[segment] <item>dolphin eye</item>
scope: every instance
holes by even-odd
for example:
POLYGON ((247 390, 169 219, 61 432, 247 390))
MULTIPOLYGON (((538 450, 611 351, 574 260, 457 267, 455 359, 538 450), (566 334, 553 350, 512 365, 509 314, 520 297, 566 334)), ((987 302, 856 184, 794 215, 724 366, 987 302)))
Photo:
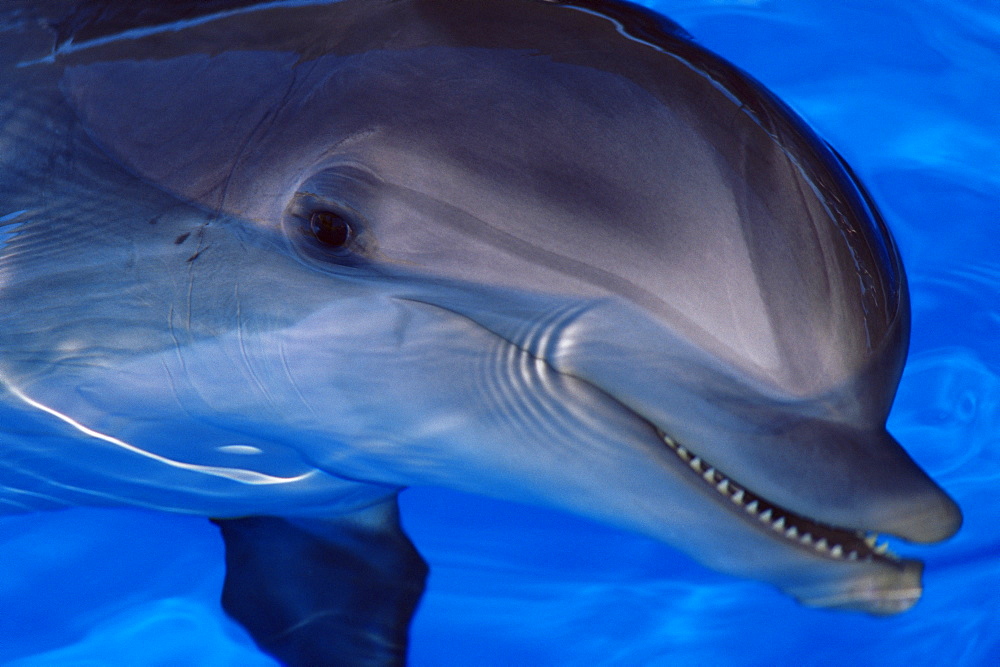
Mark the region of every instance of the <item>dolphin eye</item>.
POLYGON ((310 218, 310 229, 315 238, 324 245, 335 248, 342 248, 349 243, 353 235, 353 230, 348 220, 340 214, 326 210, 313 212, 310 218))

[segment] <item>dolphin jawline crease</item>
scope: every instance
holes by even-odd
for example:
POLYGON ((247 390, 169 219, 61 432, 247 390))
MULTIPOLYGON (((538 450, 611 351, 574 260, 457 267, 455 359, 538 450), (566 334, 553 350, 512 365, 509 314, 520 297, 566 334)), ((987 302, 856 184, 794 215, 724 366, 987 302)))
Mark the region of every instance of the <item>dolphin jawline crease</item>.
POLYGON ((807 605, 884 614, 905 611, 921 597, 921 562, 890 553, 878 533, 926 544, 950 537, 962 522, 958 507, 911 459, 884 427, 906 357, 909 331, 908 289, 900 255, 870 196, 841 157, 758 81, 699 46, 676 24, 644 8, 614 0, 331 0, 326 2, 13 0, 0 14, 0 373, 0 512, 17 513, 79 505, 133 506, 210 516, 227 548, 223 606, 267 653, 290 665, 404 663, 409 623, 424 589, 428 567, 400 526, 396 494, 409 485, 432 485, 570 512, 661 540, 712 569, 772 585, 807 605))

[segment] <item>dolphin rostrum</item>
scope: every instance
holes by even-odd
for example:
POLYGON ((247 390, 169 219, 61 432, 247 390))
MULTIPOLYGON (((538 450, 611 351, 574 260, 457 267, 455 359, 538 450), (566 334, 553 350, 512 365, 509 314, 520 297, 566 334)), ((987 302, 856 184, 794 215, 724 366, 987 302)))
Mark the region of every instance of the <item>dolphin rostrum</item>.
POLYGON ((870 198, 841 158, 757 81, 697 45, 677 25, 638 6, 612 0, 408 0, 136 2, 13 0, 0 9, 0 417, 0 511, 11 513, 76 505, 137 506, 213 517, 226 541, 224 605, 265 650, 290 664, 383 664, 404 661, 408 624, 423 588, 427 567, 399 526, 396 496, 407 485, 435 485, 564 510, 658 538, 714 569, 771 583, 806 604, 883 614, 907 610, 920 596, 920 562, 898 558, 874 540, 879 531, 920 543, 945 539, 959 528, 960 511, 884 429, 908 342, 908 296, 901 259, 870 198))

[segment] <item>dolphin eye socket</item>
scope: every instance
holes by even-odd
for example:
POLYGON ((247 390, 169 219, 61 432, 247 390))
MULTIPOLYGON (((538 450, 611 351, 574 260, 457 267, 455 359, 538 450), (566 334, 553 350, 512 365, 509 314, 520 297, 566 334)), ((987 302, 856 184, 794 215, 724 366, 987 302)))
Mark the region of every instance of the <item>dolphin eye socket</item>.
POLYGON ((347 245, 353 236, 353 230, 349 222, 343 215, 330 211, 324 210, 312 213, 310 220, 310 229, 315 238, 324 245, 334 248, 341 248, 347 245))

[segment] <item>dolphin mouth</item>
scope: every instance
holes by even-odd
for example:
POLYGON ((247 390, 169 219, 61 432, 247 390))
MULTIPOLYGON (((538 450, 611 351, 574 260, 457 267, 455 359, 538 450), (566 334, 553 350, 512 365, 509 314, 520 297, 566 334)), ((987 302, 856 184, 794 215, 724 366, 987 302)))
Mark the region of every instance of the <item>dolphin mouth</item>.
POLYGON ((723 499, 728 501, 733 511, 742 515, 745 520, 792 546, 835 561, 858 562, 875 561, 898 568, 905 568, 905 562, 898 555, 890 551, 886 542, 879 542, 879 535, 872 531, 861 531, 829 525, 809 518, 785 508, 754 493, 657 428, 657 433, 668 448, 689 470, 723 499))

